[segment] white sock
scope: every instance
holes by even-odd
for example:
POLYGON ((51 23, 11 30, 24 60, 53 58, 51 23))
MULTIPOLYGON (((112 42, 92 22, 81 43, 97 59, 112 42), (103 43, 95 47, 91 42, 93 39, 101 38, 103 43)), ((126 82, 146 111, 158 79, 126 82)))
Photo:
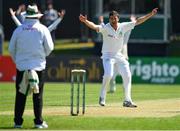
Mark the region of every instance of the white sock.
POLYGON ((129 101, 132 102, 131 95, 131 86, 127 86, 125 87, 124 87, 125 101, 129 101))
POLYGON ((124 89, 125 101, 129 101, 132 102, 131 95, 131 76, 126 76, 128 77, 124 78, 123 85, 124 89))

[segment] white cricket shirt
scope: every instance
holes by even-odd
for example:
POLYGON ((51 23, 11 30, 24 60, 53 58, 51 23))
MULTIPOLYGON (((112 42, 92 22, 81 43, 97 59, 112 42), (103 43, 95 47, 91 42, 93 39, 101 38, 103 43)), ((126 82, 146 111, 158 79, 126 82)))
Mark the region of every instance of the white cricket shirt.
POLYGON ((21 71, 33 69, 34 70, 40 71, 44 69, 45 69, 46 63, 46 56, 48 56, 51 52, 53 50, 54 46, 49 30, 44 25, 40 24, 39 20, 35 19, 26 19, 24 23, 21 26, 17 27, 15 31, 14 31, 9 44, 9 51, 16 65, 16 68, 21 71))
POLYGON ((122 23, 118 23, 118 27, 116 31, 113 28, 110 24, 111 23, 108 23, 104 26, 99 26, 99 32, 102 33, 103 37, 102 56, 102 58, 120 58, 124 56, 122 55, 121 51, 123 47, 124 38, 124 34, 128 31, 133 29, 135 27, 135 23, 133 22, 124 22, 122 23))

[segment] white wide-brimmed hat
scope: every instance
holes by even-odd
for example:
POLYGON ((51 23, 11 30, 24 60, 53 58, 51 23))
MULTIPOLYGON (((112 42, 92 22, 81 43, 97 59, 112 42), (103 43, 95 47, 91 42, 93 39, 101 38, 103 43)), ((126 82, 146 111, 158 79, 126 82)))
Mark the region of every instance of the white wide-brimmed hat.
POLYGON ((38 18, 42 16, 44 15, 40 13, 39 14, 38 7, 36 5, 30 6, 32 5, 28 5, 28 7, 26 11, 25 17, 28 18, 38 18))

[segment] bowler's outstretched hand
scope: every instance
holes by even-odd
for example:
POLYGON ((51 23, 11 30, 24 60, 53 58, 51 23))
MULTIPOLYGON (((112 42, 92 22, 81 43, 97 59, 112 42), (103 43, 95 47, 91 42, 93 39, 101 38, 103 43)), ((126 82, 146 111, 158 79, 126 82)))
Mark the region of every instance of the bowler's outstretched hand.
POLYGON ((79 20, 84 23, 87 19, 87 15, 84 16, 81 14, 80 13, 79 20))
POLYGON ((153 15, 157 14, 158 10, 158 8, 154 8, 152 11, 152 15, 153 15))

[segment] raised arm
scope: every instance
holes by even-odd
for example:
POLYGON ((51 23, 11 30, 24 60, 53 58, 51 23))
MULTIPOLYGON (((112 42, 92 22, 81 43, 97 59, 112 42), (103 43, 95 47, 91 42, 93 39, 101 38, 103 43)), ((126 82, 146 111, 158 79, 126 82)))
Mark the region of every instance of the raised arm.
POLYGON ((157 12, 158 8, 154 8, 151 13, 149 13, 146 15, 136 19, 136 20, 135 24, 138 25, 143 23, 147 20, 151 18, 153 16, 157 14, 157 12))
POLYGON ((97 25, 92 22, 88 20, 87 21, 87 16, 84 16, 81 14, 80 13, 79 20, 83 23, 88 27, 98 32, 99 30, 99 29, 98 25, 97 25))
POLYGON ((99 24, 104 24, 104 17, 103 16, 99 16, 98 19, 99 24))
POLYGON ((18 26, 22 25, 15 15, 16 12, 12 10, 14 9, 10 8, 9 7, 9 11, 13 20, 17 26, 18 26))
POLYGON ((67 10, 63 9, 59 12, 58 13, 59 16, 62 20, 64 16, 66 12, 66 11, 67 10))
POLYGON ((62 20, 65 14, 65 10, 60 10, 62 11, 58 12, 59 18, 53 22, 49 27, 48 25, 48 29, 51 33, 51 31, 55 30, 58 25, 62 20))

